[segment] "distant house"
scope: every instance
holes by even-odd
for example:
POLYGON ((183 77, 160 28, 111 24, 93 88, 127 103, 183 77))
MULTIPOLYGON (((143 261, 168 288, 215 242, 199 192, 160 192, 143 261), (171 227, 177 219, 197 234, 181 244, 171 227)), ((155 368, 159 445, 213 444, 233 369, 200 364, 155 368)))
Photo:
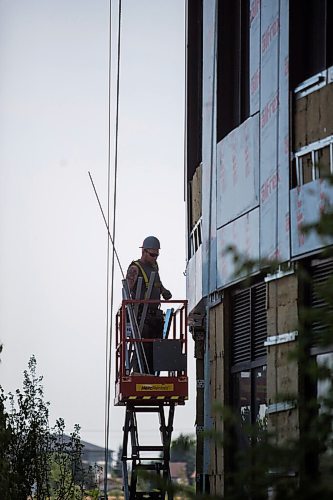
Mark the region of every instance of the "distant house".
MULTIPOLYGON (((95 466, 100 468, 99 478, 98 483, 103 484, 104 483, 105 465, 105 448, 93 444, 85 441, 81 440, 82 450, 82 463, 84 467, 88 469, 90 467, 95 468, 95 466)), ((112 465, 113 459, 113 450, 109 450, 108 455, 107 477, 109 482, 111 476, 112 465)), ((69 435, 64 435, 61 440, 65 443, 69 443, 71 439, 69 435)))
POLYGON ((175 483, 183 485, 187 485, 189 484, 187 476, 187 466, 186 462, 170 462, 170 469, 171 479, 173 483, 175 483))
MULTIPOLYGON (((105 448, 93 444, 85 441, 80 440, 83 446, 82 453, 82 460, 83 464, 94 467, 96 463, 96 465, 103 468, 103 472, 105 468, 105 448)), ((113 456, 113 451, 109 449, 108 462, 108 476, 110 476, 111 472, 113 456)))

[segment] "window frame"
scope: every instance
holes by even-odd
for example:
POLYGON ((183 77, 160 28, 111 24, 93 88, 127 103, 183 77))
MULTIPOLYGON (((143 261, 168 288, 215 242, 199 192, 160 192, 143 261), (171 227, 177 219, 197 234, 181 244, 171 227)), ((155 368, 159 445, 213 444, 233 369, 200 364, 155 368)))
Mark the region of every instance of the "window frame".
POLYGON ((296 186, 292 186, 294 187, 301 186, 309 182, 326 177, 320 174, 319 163, 318 156, 320 151, 321 151, 327 147, 329 147, 329 166, 328 170, 331 175, 333 175, 333 135, 332 135, 322 139, 314 142, 299 149, 294 155, 294 165, 296 182, 296 186), (310 181, 304 182, 304 166, 303 161, 307 156, 311 155, 311 176, 310 181))

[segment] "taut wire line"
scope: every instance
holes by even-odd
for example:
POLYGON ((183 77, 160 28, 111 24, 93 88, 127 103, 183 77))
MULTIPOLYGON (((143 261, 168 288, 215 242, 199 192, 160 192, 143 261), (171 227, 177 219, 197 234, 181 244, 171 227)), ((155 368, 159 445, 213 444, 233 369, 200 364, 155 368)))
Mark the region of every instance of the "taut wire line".
MULTIPOLYGON (((115 246, 116 224, 117 186, 118 160, 118 134, 119 112, 119 93, 120 71, 120 50, 121 28, 121 0, 118 0, 118 22, 117 45, 116 101, 115 122, 115 143, 114 166, 113 212, 113 219, 112 238, 108 229, 107 268, 107 317, 106 326, 107 330, 106 337, 106 384, 105 407, 105 460, 104 483, 104 495, 107 499, 107 477, 109 457, 110 407, 111 393, 112 339, 112 325, 114 294, 114 281, 115 259, 116 256, 123 278, 124 275, 115 246), (110 249, 110 239, 112 244, 111 275, 111 281, 109 277, 110 273, 109 261, 110 249), (109 288, 110 290, 110 301, 109 298, 109 288)), ((109 229, 110 213, 110 191, 111 169, 111 77, 112 43, 111 38, 112 10, 111 8, 112 0, 110 0, 110 16, 109 20, 110 24, 109 55, 109 72, 108 76, 109 88, 108 102, 109 106, 108 137, 108 215, 107 226, 109 229)))

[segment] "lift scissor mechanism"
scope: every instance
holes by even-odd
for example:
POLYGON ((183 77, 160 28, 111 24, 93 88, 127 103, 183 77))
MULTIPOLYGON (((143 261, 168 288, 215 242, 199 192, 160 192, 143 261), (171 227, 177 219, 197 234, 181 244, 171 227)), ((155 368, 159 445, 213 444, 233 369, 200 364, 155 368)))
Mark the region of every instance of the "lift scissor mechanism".
POLYGON ((168 499, 172 498, 172 494, 168 489, 171 483, 170 470, 169 464, 170 458, 170 448, 174 414, 175 403, 169 406, 169 414, 166 422, 165 409, 164 405, 152 406, 142 406, 128 403, 126 406, 126 412, 124 430, 122 460, 122 464, 125 498, 130 499, 147 498, 164 499, 166 494, 168 494, 168 499), (139 444, 137 413, 157 413, 159 418, 159 426, 161 441, 161 445, 149 445, 143 446, 139 444), (138 478, 139 471, 146 471, 152 473, 152 479, 156 478, 156 484, 154 484, 154 491, 148 492, 137 492, 138 478), (128 478, 129 474, 128 463, 131 465, 131 474, 130 481, 128 478), (130 435, 131 453, 128 452, 129 437, 130 435))
POLYGON ((187 358, 187 330, 186 326, 187 310, 187 302, 183 300, 155 301, 149 299, 154 283, 155 273, 151 273, 144 301, 139 299, 144 281, 139 277, 135 299, 131 298, 127 282, 123 279, 123 299, 121 307, 116 316, 116 377, 115 406, 126 406, 123 440, 122 460, 123 484, 125 500, 132 500, 144 498, 165 499, 172 499, 170 467, 170 449, 174 415, 176 405, 184 405, 188 395, 187 358), (142 334, 149 309, 152 305, 159 308, 160 304, 172 306, 164 312, 163 338, 143 338, 142 334), (160 436, 160 445, 139 445, 139 414, 154 414, 158 416, 157 426, 160 436), (138 491, 138 476, 142 470, 150 472, 152 480, 156 478, 156 484, 152 487, 153 491, 138 491), (147 362, 147 350, 149 343, 153 353, 153 371, 147 362))

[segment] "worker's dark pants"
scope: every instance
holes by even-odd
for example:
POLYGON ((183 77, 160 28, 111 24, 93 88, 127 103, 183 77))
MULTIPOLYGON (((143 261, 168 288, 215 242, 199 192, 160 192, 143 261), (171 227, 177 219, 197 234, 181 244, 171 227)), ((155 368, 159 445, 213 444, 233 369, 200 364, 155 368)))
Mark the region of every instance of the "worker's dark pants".
MULTIPOLYGON (((163 335, 164 317, 163 312, 159 309, 152 312, 148 312, 145 321, 142 333, 142 338, 147 339, 161 339, 163 335)), ((143 342, 144 349, 147 361, 150 374, 154 374, 153 361, 153 342, 143 342)))

